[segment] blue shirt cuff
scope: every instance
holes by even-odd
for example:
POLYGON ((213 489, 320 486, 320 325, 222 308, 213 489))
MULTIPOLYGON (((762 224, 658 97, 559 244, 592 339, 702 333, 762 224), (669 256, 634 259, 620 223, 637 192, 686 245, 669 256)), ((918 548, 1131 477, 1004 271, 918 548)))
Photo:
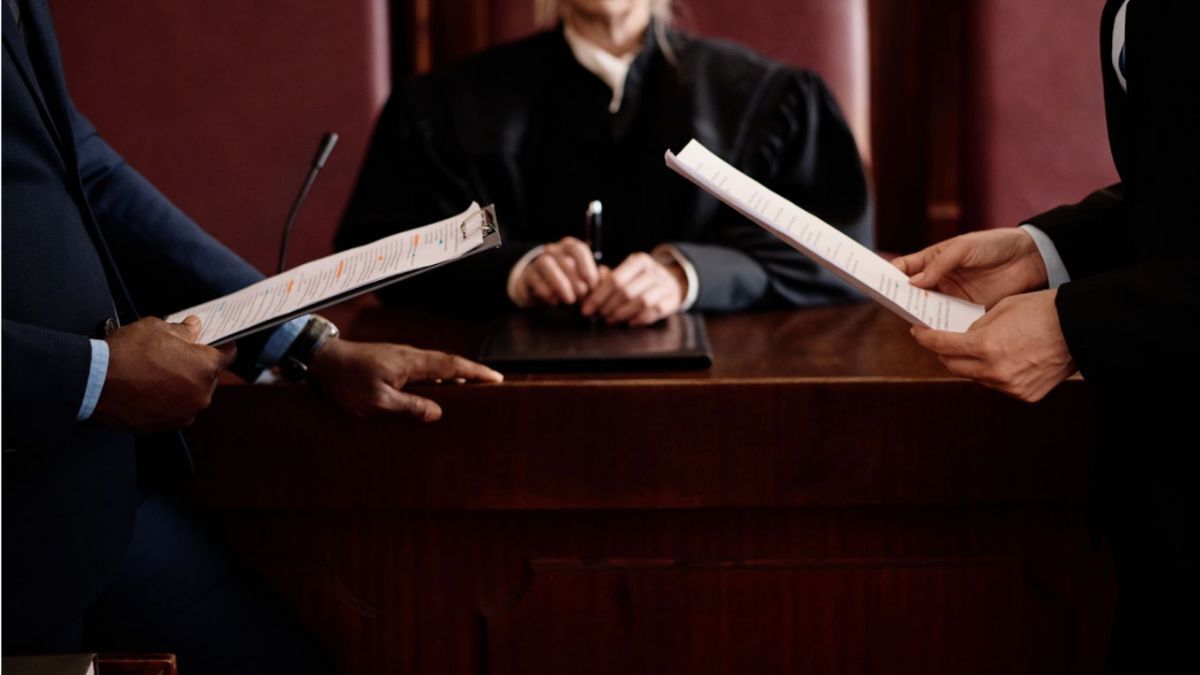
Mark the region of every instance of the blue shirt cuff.
POLYGON ((105 341, 96 339, 90 339, 91 359, 89 372, 82 403, 77 416, 77 421, 85 421, 91 417, 98 403, 107 375, 110 354, 109 347, 105 341))
POLYGON ((276 366, 311 319, 311 315, 305 315, 283 324, 275 331, 267 341, 259 355, 256 363, 259 368, 267 369, 276 366))
POLYGON ((1019 228, 1030 234, 1043 260, 1047 273, 1049 288, 1055 289, 1070 281, 1069 274, 1062 259, 1050 237, 1037 227, 1029 224, 1024 224, 1019 228))

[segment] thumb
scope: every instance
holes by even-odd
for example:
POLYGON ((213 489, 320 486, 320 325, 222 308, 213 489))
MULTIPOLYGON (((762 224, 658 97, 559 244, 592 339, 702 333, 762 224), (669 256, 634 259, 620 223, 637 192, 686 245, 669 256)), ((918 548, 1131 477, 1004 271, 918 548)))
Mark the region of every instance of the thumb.
POLYGON ((190 314, 177 324, 167 324, 167 329, 173 334, 180 338, 193 343, 197 342, 201 334, 202 328, 202 323, 199 317, 190 314))
POLYGON ((926 258, 924 267, 909 279, 910 283, 921 288, 933 288, 948 274, 959 268, 968 252, 967 247, 960 242, 950 242, 939 250, 935 250, 926 258))
POLYGON ((237 347, 235 342, 229 342, 214 348, 219 353, 218 363, 221 370, 225 370, 231 367, 236 360, 237 354, 237 347))

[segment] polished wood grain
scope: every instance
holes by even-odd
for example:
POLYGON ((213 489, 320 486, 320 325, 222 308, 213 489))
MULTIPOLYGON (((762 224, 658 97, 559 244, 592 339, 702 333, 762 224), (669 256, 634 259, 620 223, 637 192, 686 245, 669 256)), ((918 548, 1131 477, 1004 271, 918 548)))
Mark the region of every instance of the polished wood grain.
MULTIPOLYGON (((230 539, 324 637, 347 672, 704 672, 952 673, 973 672, 1093 672, 1103 657, 1111 593, 1106 555, 1094 546, 1086 518, 1090 402, 1085 382, 1071 380, 1038 406, 1025 405, 947 375, 938 362, 913 344, 902 321, 871 305, 709 318, 716 365, 696 372, 518 375, 500 384, 414 387, 442 403, 446 417, 432 426, 395 418, 355 419, 330 408, 310 386, 224 386, 189 435, 198 468, 193 500, 224 521, 230 539)), ((397 311, 365 300, 329 312, 352 338, 405 342, 472 355, 486 330, 485 320, 397 311)))
POLYGON ((171 654, 99 654, 96 658, 96 675, 178 675, 177 663, 175 655, 171 654))

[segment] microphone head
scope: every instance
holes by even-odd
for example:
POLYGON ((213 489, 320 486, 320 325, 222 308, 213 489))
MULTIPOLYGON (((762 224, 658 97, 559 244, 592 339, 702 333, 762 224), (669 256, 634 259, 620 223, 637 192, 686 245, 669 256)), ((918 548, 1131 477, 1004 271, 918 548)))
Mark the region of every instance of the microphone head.
POLYGON ((328 132, 323 135, 315 158, 312 166, 318 170, 323 168, 337 142, 339 137, 337 133, 333 132, 328 132))

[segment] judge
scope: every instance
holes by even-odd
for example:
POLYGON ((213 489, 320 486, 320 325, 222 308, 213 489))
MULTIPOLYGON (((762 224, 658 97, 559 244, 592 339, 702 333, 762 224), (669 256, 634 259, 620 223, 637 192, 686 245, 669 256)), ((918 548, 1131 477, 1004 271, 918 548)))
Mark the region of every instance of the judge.
POLYGON ((664 152, 695 138, 745 172, 869 246, 872 238, 871 199, 857 147, 832 95, 816 74, 775 63, 738 46, 689 36, 670 27, 667 0, 557 0, 547 8, 561 19, 560 27, 479 55, 449 70, 422 78, 394 94, 379 120, 369 155, 336 241, 342 249, 459 212, 471 200, 495 203, 504 241, 503 249, 397 287, 386 299, 403 304, 425 303, 493 309, 562 306, 615 323, 647 325, 681 310, 730 311, 759 307, 820 305, 855 298, 854 291, 796 251, 664 168, 664 152), (584 212, 594 199, 604 205, 603 264, 597 264, 584 239, 584 212))

